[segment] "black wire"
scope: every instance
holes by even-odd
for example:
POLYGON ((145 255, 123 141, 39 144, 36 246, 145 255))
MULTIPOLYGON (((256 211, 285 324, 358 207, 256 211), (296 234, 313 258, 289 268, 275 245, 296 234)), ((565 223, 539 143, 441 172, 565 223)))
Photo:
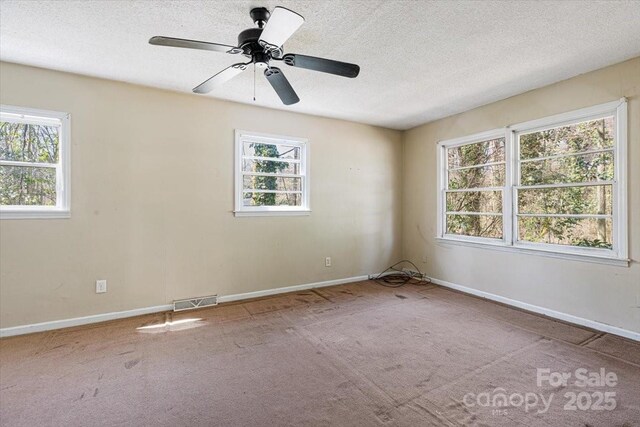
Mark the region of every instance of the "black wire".
POLYGON ((423 274, 415 264, 409 260, 404 259, 398 262, 389 267, 376 276, 370 279, 382 286, 393 288, 397 288, 409 283, 414 284, 423 284, 430 283, 430 280, 425 280, 423 274), (395 268, 399 265, 405 263, 410 264, 416 271, 408 271, 395 268), (385 274, 392 271, 395 273, 389 274, 385 274))

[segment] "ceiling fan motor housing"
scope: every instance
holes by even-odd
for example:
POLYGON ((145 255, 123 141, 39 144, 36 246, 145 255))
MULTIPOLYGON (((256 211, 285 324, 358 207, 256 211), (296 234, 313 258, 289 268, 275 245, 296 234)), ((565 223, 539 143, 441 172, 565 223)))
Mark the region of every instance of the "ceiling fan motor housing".
POLYGON ((278 57, 278 54, 264 49, 264 47, 260 45, 258 41, 263 30, 259 28, 250 28, 241 32, 238 37, 238 45, 242 50, 244 55, 252 59, 256 66, 260 68, 266 68, 270 59, 274 56, 278 57))
POLYGON ((258 28, 250 28, 243 31, 238 35, 238 47, 242 49, 244 55, 251 58, 257 67, 262 68, 267 68, 269 60, 273 57, 280 58, 283 53, 282 47, 275 49, 267 49, 258 42, 264 27, 270 16, 268 9, 262 7, 260 8, 255 8, 250 11, 250 16, 258 28))
POLYGON ((262 49, 258 42, 258 41, 263 30, 260 28, 250 28, 241 32, 238 36, 238 47, 242 48, 246 53, 248 49, 262 49))

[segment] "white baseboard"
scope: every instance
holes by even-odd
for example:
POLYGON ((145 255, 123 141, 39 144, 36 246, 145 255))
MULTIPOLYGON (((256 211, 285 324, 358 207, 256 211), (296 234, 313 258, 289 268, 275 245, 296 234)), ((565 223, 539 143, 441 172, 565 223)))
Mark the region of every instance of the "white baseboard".
POLYGON ((369 276, 365 275, 363 276, 358 276, 347 278, 324 281, 278 288, 237 294, 219 296, 217 300, 222 303, 261 297, 310 289, 337 285, 359 281, 368 280, 369 276))
MULTIPOLYGON (((0 338, 59 329, 107 321, 153 313, 173 310, 173 304, 164 305, 121 311, 53 321, 18 326, 5 328, 0 328, 0 338)), ((311 289, 367 280, 368 275, 345 278, 271 289, 246 293, 218 296, 218 303, 237 301, 247 299, 311 289)))
POLYGON ((81 317, 38 323, 5 328, 0 328, 0 338, 65 328, 119 319, 166 311, 173 309, 173 304, 141 308, 123 311, 106 313, 81 317))
POLYGON ((640 341, 640 333, 588 319, 530 304, 471 288, 435 278, 429 278, 432 283, 491 300, 557 319, 583 326, 600 331, 617 335, 637 341, 640 341))

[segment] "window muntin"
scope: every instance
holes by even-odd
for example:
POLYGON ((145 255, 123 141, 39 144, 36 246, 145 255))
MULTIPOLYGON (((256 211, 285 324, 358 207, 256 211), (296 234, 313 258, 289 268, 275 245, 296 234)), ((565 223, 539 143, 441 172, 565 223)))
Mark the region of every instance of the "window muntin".
POLYGON ((467 236, 480 238, 497 239, 503 239, 502 201, 505 183, 505 137, 499 137, 490 139, 475 141, 446 148, 446 189, 444 193, 445 217, 445 226, 446 234, 467 236))
POLYGON ((541 251, 550 255, 574 259, 586 256, 592 261, 627 265, 626 160, 626 100, 617 101, 516 125, 506 128, 439 143, 438 172, 439 189, 438 238, 469 243, 489 244, 527 252, 541 251), (489 156, 486 142, 497 138, 505 134, 504 150, 493 150, 489 156), (483 171, 480 177, 464 175, 456 172, 476 168, 483 171), (499 235, 500 221, 491 216, 499 216, 504 233, 499 235), (503 188, 497 187, 503 174, 505 179, 503 188), (479 156, 470 155, 472 150, 481 151, 479 156), (467 192, 467 199, 454 192, 467 192), (482 226, 468 227, 472 221, 482 226), (495 209, 502 201, 502 210, 495 209))
POLYGON ((308 191, 307 142, 301 139, 264 135, 238 131, 236 135, 236 214, 257 214, 300 213, 308 211, 308 191))
POLYGON ((517 241, 522 242, 541 243, 589 248, 613 249, 614 238, 612 229, 614 196, 612 188, 615 182, 614 160, 616 156, 615 139, 615 117, 611 114, 600 117, 531 132, 521 132, 516 135, 518 158, 519 181, 516 187, 516 207, 517 241))
POLYGON ((68 114, 2 105, 0 109, 0 214, 3 219, 59 217, 66 217, 69 213, 69 121, 68 114))

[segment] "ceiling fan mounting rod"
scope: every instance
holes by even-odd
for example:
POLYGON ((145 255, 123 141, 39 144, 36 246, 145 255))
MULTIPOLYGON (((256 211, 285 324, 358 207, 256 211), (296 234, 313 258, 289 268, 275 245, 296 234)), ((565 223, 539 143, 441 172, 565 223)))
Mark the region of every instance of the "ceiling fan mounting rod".
POLYGON ((258 27, 259 29, 263 29, 270 16, 270 12, 265 7, 258 7, 260 8, 255 8, 250 11, 250 15, 253 21, 258 27))

